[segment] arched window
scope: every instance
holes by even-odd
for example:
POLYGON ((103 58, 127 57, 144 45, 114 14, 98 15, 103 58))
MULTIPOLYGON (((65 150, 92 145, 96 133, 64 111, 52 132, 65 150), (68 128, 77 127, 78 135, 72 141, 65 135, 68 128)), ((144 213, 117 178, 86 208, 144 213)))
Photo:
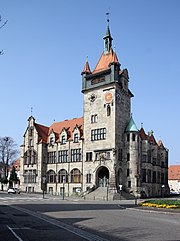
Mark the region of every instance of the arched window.
POLYGON ((109 104, 107 107, 107 116, 110 116, 111 114, 111 108, 109 104))
POLYGON ((71 182, 74 183, 80 183, 81 181, 81 173, 79 169, 73 169, 71 172, 71 182))
POLYGON ((55 183, 56 181, 56 175, 54 171, 53 170, 49 170, 47 173, 47 182, 50 183, 55 183))
POLYGON ((68 174, 66 170, 65 169, 61 169, 58 173, 58 183, 67 183, 68 181, 68 174))

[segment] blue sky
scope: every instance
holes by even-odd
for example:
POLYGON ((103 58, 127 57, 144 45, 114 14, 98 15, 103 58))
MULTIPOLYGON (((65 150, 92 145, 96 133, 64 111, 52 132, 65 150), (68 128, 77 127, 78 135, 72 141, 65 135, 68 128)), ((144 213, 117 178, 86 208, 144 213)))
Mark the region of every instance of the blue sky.
POLYGON ((139 129, 142 123, 146 132, 153 130, 156 139, 162 139, 163 143, 169 150, 169 164, 180 164, 179 145, 179 126, 180 114, 179 101, 180 79, 180 0, 93 0, 89 1, 79 0, 30 0, 0 0, 0 13, 4 20, 8 19, 8 24, 0 30, 0 50, 3 49, 5 54, 0 56, 1 76, 0 81, 1 85, 0 102, 1 113, 0 124, 0 136, 11 136, 19 146, 23 141, 23 135, 27 126, 27 120, 31 113, 31 107, 33 107, 33 114, 37 123, 49 126, 55 121, 60 121, 77 117, 83 116, 83 97, 81 93, 81 75, 87 55, 91 69, 94 68, 103 50, 103 39, 106 29, 106 12, 110 8, 110 27, 113 41, 121 67, 128 69, 130 78, 130 88, 134 95, 132 102, 132 114, 139 129))

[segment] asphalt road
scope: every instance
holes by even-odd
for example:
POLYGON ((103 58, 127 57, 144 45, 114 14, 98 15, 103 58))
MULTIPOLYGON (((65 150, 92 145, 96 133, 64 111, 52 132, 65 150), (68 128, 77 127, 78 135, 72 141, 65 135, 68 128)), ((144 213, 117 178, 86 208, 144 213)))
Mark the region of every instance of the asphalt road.
POLYGON ((15 195, 8 195, 0 192, 0 241, 13 241, 17 240, 21 241, 44 240, 42 241, 71 240, 87 240, 106 241, 104 240, 117 241, 180 241, 180 213, 168 212, 161 211, 145 210, 135 206, 133 201, 90 201, 75 199, 63 200, 58 197, 53 197, 47 196, 44 200, 41 195, 29 195, 25 194, 15 195))

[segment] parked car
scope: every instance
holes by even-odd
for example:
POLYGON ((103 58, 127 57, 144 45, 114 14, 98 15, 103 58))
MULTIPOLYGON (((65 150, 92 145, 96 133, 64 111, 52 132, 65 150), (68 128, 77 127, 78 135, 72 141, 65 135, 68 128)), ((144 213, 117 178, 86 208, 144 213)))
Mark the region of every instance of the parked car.
POLYGON ((20 190, 17 188, 9 188, 8 190, 8 194, 20 194, 20 190))
POLYGON ((173 195, 177 194, 180 194, 180 192, 178 191, 170 191, 170 194, 175 194, 173 195))

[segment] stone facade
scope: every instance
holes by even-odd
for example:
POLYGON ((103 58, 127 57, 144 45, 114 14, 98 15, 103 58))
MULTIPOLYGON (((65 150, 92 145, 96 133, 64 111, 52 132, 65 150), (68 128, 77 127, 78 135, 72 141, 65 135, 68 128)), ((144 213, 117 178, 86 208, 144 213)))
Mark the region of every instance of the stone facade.
POLYGON ((156 142, 152 132, 146 134, 143 128, 138 130, 131 115, 131 98, 133 95, 128 87, 129 79, 127 69, 121 69, 116 53, 112 50, 112 38, 108 25, 104 42, 104 50, 93 72, 91 71, 87 60, 82 75, 82 91, 84 98, 84 109, 83 118, 75 118, 70 120, 54 123, 49 127, 44 126, 36 123, 34 117, 31 116, 28 121, 28 126, 24 136, 24 142, 21 148, 21 189, 25 191, 36 192, 40 192, 44 190, 51 193, 63 195, 71 195, 75 193, 91 191, 95 188, 100 187, 108 187, 110 191, 117 192, 121 186, 123 190, 134 195, 155 196, 159 196, 169 192, 168 185, 168 150, 163 146, 162 142, 156 142))

